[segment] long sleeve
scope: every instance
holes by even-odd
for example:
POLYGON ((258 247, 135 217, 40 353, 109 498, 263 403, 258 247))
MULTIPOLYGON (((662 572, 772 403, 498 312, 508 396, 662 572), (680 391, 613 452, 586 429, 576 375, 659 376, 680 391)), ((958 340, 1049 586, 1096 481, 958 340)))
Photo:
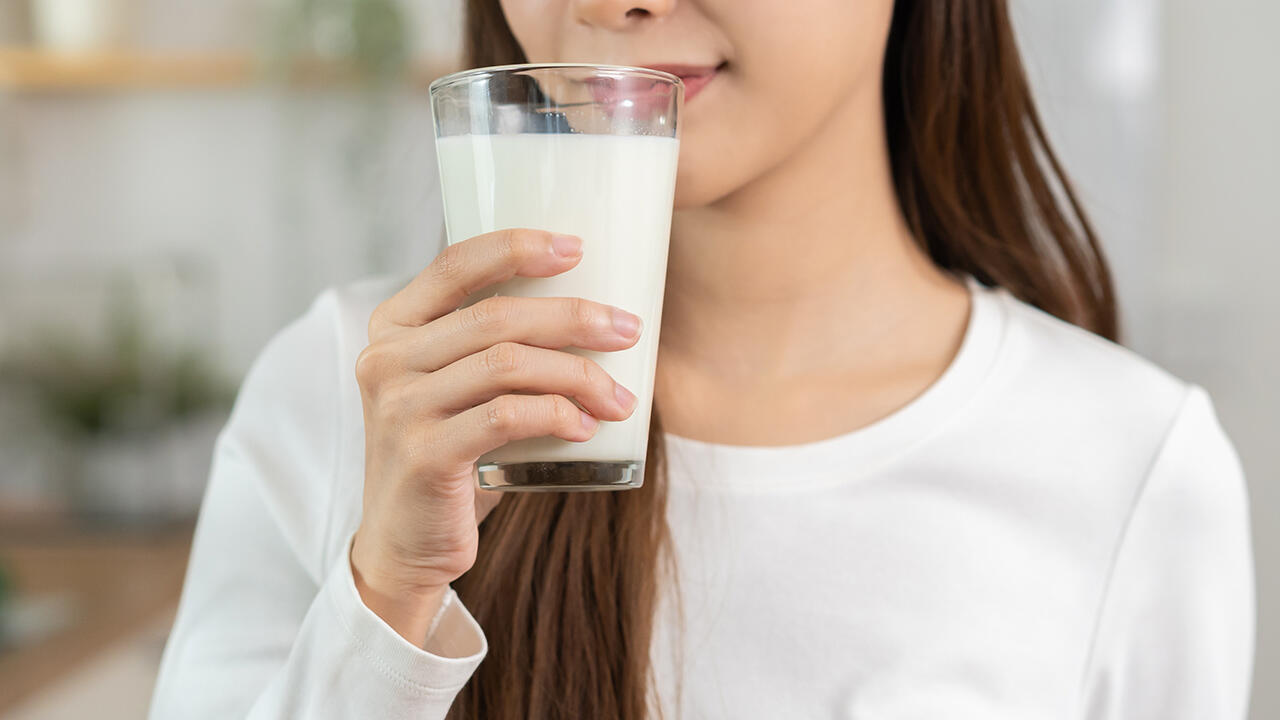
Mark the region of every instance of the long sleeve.
POLYGON ((248 371, 229 421, 218 438, 175 625, 164 653, 150 713, 152 720, 252 718, 443 718, 456 695, 483 658, 488 646, 479 625, 451 592, 426 649, 408 643, 363 604, 355 588, 349 559, 350 533, 338 552, 327 548, 337 470, 336 455, 343 436, 339 394, 345 380, 336 294, 328 290, 298 319, 274 337, 248 371))
POLYGON ((1255 595, 1246 485, 1238 458, 1218 421, 1207 393, 1192 385, 1137 499, 1115 559, 1097 627, 1092 655, 1084 679, 1084 700, 1089 720, 1243 720, 1247 713, 1254 647, 1255 595))

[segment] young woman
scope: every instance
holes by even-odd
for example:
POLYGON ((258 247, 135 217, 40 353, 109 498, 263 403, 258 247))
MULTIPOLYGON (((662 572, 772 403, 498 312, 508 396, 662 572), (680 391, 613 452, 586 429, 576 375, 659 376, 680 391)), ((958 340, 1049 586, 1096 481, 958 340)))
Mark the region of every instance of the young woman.
POLYGON ((594 243, 524 228, 473 237, 445 250, 414 278, 378 278, 327 291, 256 360, 219 442, 183 597, 156 690, 153 718, 1068 718, 1156 720, 1244 718, 1250 681, 1254 606, 1246 495, 1240 466, 1205 393, 1118 346, 1115 298, 1104 257, 1037 120, 1003 2, 991 0, 625 0, 471 0, 467 28, 470 65, 581 61, 672 66, 702 88, 686 101, 645 486, 622 493, 499 495, 475 489, 475 458, 515 438, 552 435, 575 442, 634 411, 634 398, 598 368, 561 348, 626 349, 643 331, 621 311, 579 298, 493 298, 455 312, 466 294, 515 274, 546 278, 573 267, 594 243))

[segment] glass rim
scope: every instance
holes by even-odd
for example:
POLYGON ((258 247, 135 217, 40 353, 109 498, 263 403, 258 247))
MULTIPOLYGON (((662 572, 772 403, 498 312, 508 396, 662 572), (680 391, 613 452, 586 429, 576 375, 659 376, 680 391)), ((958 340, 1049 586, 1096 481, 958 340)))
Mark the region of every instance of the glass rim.
POLYGON ((682 86, 684 81, 678 76, 668 72, 640 66, 594 63, 519 63, 466 69, 454 72, 433 80, 428 87, 428 92, 433 95, 439 90, 481 76, 490 76, 515 71, 574 68, 608 71, 606 73, 647 76, 666 81, 676 86, 682 86))

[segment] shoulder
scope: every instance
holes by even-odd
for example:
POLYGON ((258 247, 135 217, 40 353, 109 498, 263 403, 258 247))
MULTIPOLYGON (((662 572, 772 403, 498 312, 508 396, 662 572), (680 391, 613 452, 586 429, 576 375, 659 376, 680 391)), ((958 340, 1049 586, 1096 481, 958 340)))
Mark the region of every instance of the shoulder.
POLYGON ((1152 512, 1166 514, 1174 525, 1210 535, 1231 527, 1248 527, 1247 491, 1242 464, 1238 454, 1221 423, 1208 393, 1198 385, 1192 385, 1153 461, 1142 491, 1144 503, 1152 512))
POLYGON ((1193 385, 1131 349, 1072 324, 1020 300, 1003 289, 983 291, 1004 316, 1005 330, 998 372, 1006 390, 1026 398, 1040 408, 1041 412, 1086 431, 1091 429, 1112 434, 1129 434, 1131 440, 1145 439, 1148 449, 1154 450, 1192 393, 1193 385))
POLYGON ((1246 696, 1252 626, 1252 562, 1247 491, 1238 457, 1217 417, 1208 392, 1133 351, 1047 314, 1002 290, 977 289, 974 309, 982 328, 1000 328, 980 335, 995 357, 966 410, 940 435, 939 452, 927 466, 938 469, 949 498, 971 491, 997 526, 995 507, 1009 519, 1012 535, 1060 606, 1062 627, 1077 627, 1083 653, 1085 705, 1102 717, 1169 717, 1168 708, 1189 708, 1184 717, 1239 717, 1239 701, 1246 696))
POLYGON ((1007 342, 1014 361, 1022 371, 1036 375, 1058 387, 1060 392, 1104 402, 1113 407, 1120 405, 1145 405, 1158 411, 1167 411, 1180 404, 1190 389, 1190 384, 1133 350, 1061 319, 1016 298, 1005 290, 992 290, 995 300, 1004 310, 1007 321, 1007 342))
POLYGON ((1098 492, 1114 498, 1117 491, 1131 497, 1145 478, 1168 461, 1162 458, 1181 447, 1217 448, 1203 457, 1217 457, 1218 467, 1231 470, 1230 444, 1218 421, 1206 390, 1177 376, 1134 351, 1060 319, 1018 299, 1003 289, 979 288, 978 292, 991 313, 1001 318, 1003 330, 1000 349, 983 394, 981 427, 996 431, 998 441, 1023 443, 1045 472, 1051 466, 1074 478, 1077 490, 1096 487, 1098 492))
POLYGON ((988 457, 1004 458, 1007 466, 1037 498, 1049 498, 1054 517, 1066 517, 1102 545, 1096 558, 1108 558, 1124 534, 1174 546, 1216 547, 1222 537, 1247 546, 1247 493, 1240 460, 1218 417, 1209 393, 1202 387, 1177 376, 1134 351, 1057 318, 1000 290, 986 289, 979 292, 993 315, 1003 318, 1001 346, 975 414, 968 415, 970 432, 964 437, 988 457))

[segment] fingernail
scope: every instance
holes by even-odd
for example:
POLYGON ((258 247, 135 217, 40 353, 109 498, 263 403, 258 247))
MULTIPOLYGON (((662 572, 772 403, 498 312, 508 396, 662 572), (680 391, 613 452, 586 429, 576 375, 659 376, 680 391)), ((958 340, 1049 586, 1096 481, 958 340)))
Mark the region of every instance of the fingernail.
POLYGON ((597 427, 598 421, 593 416, 586 412, 580 410, 581 422, 584 429, 591 431, 597 427))
POLYGON ((553 234, 552 238, 552 242, 555 252, 562 257, 571 257, 581 253, 582 243, 581 238, 572 235, 560 234, 553 234))
POLYGON ((617 308, 613 308, 612 313, 613 326, 618 333, 625 337, 633 337, 638 333, 640 326, 640 318, 635 315, 617 308))
POLYGON ((615 396, 619 404, 623 410, 630 410, 637 397, 620 384, 615 384, 615 396))

